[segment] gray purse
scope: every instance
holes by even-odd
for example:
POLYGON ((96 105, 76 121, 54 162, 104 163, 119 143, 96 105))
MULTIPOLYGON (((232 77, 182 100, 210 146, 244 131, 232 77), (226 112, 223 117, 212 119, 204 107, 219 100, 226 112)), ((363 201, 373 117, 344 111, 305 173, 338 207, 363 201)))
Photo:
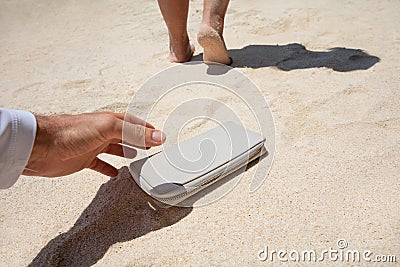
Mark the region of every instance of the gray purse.
POLYGON ((135 181, 139 186, 144 191, 153 198, 167 205, 175 205, 204 189, 244 166, 251 161, 261 156, 265 151, 264 147, 265 137, 252 131, 246 129, 232 122, 226 122, 217 127, 178 144, 166 148, 162 151, 149 157, 133 162, 130 166, 130 171, 135 181))

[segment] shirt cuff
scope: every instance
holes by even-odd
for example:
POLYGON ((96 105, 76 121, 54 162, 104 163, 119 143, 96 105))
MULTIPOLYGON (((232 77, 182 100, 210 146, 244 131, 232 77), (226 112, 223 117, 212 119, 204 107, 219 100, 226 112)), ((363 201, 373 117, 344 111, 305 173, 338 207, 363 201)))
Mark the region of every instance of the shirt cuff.
POLYGON ((5 140, 1 137, 8 147, 7 151, 3 151, 4 155, 2 155, 0 164, 4 169, 0 171, 0 189, 10 188, 18 179, 27 164, 31 154, 36 135, 37 125, 36 120, 33 114, 29 112, 20 110, 14 110, 0 109, 0 118, 3 130, 5 129, 3 127, 6 123, 8 130, 7 139, 5 140))

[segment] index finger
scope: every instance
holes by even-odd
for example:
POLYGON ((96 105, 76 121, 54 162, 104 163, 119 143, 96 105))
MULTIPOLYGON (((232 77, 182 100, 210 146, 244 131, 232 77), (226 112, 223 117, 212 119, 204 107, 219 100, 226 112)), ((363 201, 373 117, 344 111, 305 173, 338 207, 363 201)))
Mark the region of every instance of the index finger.
POLYGON ((109 140, 121 139, 123 142, 125 144, 138 147, 146 147, 157 146, 163 144, 165 140, 165 135, 160 131, 153 128, 147 127, 142 125, 129 123, 120 119, 116 119, 113 127, 107 129, 106 136, 109 140))
POLYGON ((135 124, 141 125, 152 129, 155 129, 155 127, 151 124, 131 114, 127 113, 116 113, 115 116, 120 119, 130 123, 135 124))

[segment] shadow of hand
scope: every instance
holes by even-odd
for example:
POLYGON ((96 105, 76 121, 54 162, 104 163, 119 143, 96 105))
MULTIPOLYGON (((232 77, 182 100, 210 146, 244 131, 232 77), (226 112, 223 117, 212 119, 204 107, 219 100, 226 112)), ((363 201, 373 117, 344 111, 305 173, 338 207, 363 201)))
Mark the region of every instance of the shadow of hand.
POLYGON ((159 208, 155 205, 149 205, 152 201, 133 181, 130 175, 128 168, 124 166, 121 170, 117 178, 109 181, 101 186, 92 202, 83 212, 74 225, 68 232, 61 234, 49 242, 32 261, 30 266, 89 266, 95 263, 104 256, 110 246, 118 242, 123 242, 135 239, 148 233, 176 223, 190 213, 193 208, 182 208, 172 207, 168 209, 159 208))

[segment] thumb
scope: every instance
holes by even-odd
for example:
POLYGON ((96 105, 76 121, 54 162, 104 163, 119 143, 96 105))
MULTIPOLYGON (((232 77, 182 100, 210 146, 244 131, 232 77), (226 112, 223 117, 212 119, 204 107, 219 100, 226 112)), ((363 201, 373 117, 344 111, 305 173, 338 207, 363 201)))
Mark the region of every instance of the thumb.
POLYGON ((103 161, 96 157, 92 162, 89 167, 91 169, 98 172, 108 176, 113 177, 118 175, 118 170, 114 167, 111 165, 103 161))

